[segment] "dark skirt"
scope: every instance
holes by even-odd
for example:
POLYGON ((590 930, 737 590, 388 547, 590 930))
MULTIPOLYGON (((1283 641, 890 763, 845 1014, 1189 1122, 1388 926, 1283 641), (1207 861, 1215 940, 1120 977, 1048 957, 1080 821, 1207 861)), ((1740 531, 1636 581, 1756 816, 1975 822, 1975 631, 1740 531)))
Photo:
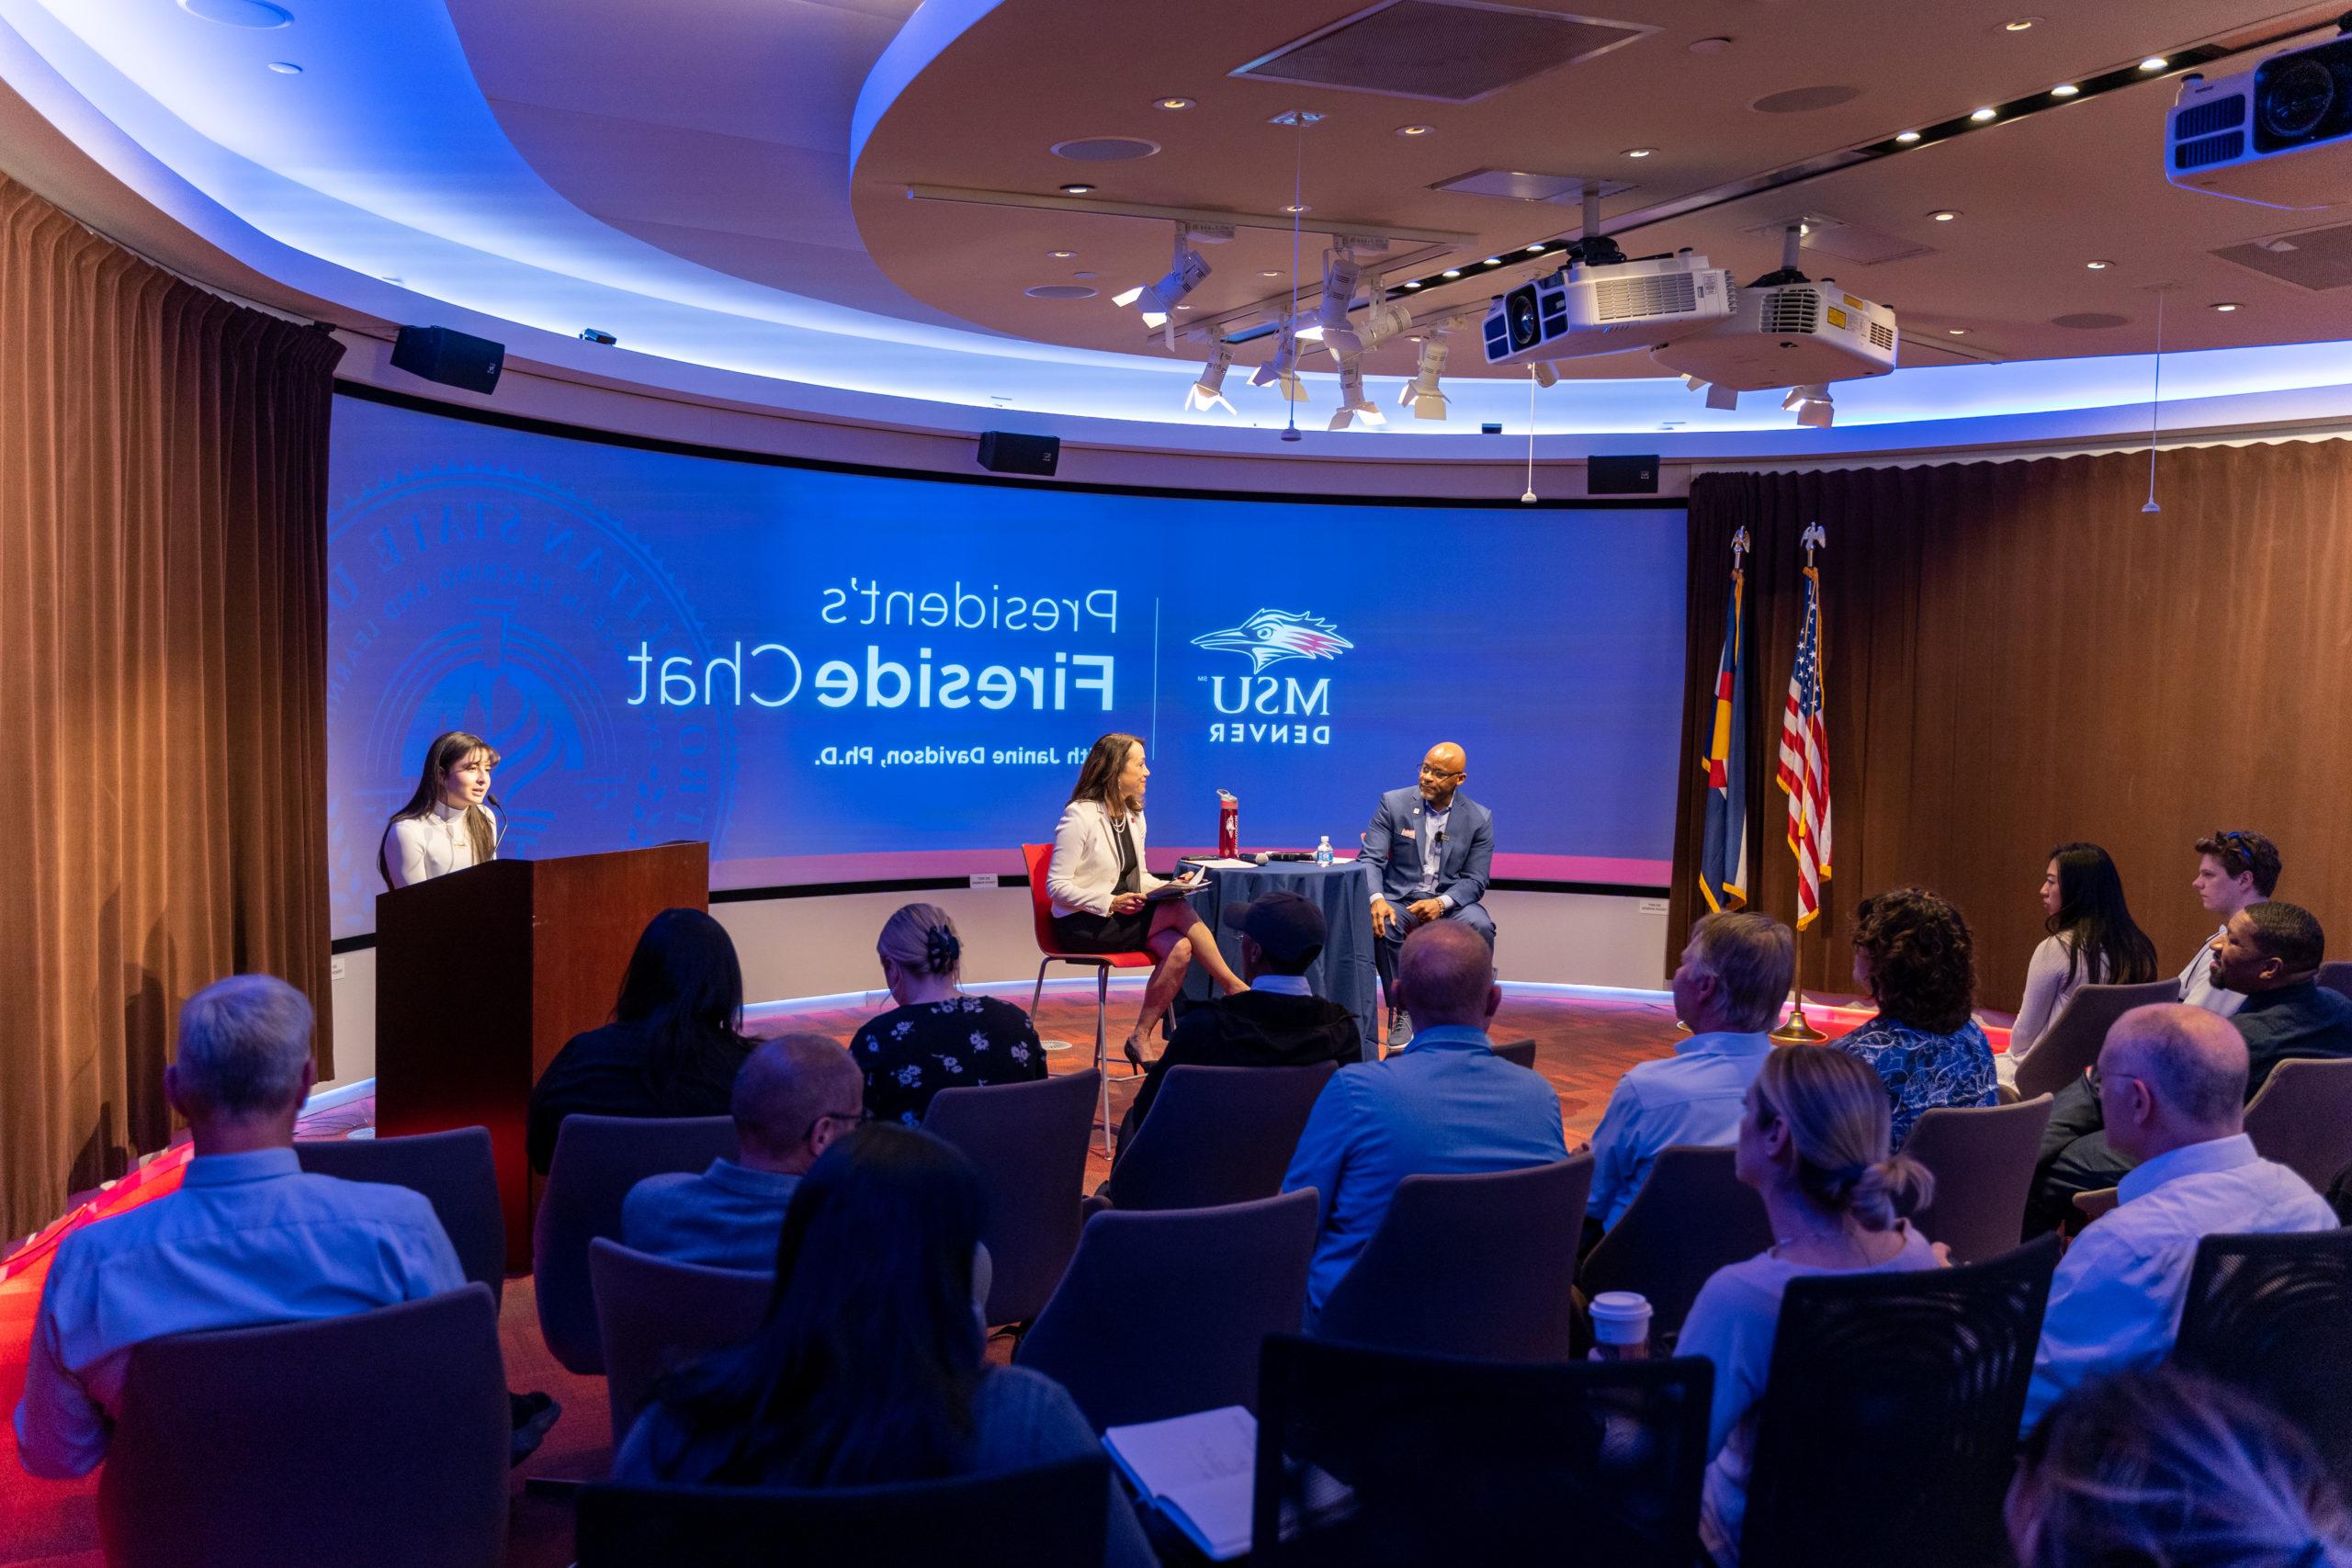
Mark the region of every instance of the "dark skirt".
POLYGON ((1110 953, 1146 951, 1153 916, 1149 906, 1128 915, 1102 915, 1084 910, 1054 918, 1052 924, 1057 948, 1072 953, 1110 953))

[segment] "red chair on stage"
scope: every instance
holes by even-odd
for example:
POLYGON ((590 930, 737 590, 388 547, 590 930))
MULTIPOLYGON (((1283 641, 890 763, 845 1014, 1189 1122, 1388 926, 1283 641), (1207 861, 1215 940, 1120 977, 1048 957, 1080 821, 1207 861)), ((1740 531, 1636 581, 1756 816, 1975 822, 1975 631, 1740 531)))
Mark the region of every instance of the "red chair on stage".
POLYGON ((1104 953, 1075 953, 1059 951, 1056 946, 1046 875, 1053 845, 1024 843, 1021 847, 1031 894, 1035 941, 1043 956, 1030 1010, 1034 1022, 1047 966, 1057 961, 1097 969, 1097 1018, 1093 1066, 1102 1078, 1100 1107, 1104 1153, 1109 1155, 1111 1140, 1106 1069, 1108 976, 1113 969, 1151 969, 1159 959, 1148 951, 1104 953))

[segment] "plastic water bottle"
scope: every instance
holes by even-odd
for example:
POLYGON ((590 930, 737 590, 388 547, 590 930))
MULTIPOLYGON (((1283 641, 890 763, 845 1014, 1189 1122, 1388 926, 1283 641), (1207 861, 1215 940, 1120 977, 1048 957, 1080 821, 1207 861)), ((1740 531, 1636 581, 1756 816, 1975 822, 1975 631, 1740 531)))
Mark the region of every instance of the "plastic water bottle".
POLYGON ((1334 853, 1328 835, 1322 835, 1314 855, 1315 863, 1319 867, 1330 867, 1334 863, 1334 853))

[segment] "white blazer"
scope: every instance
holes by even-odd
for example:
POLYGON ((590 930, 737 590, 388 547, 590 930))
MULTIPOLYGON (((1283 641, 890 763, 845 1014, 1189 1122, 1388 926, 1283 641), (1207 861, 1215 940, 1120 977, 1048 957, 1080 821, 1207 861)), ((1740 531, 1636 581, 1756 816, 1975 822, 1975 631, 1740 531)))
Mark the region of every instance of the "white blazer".
MULTIPOLYGON (((1053 915, 1057 918, 1082 911, 1108 916, 1120 872, 1120 860, 1107 811, 1099 801, 1082 800, 1069 803, 1057 824, 1046 880, 1053 915)), ((1164 884, 1145 868, 1146 837, 1144 814, 1136 811, 1127 819, 1139 874, 1136 891, 1148 892, 1164 884)))

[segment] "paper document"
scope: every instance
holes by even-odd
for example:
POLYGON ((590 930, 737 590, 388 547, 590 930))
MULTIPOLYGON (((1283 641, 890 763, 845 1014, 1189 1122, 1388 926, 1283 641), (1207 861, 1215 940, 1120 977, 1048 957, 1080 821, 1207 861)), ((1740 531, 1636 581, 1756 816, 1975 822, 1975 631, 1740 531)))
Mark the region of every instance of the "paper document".
POLYGON ((1108 1428, 1103 1437, 1104 1448, 1140 1494, 1166 1515, 1188 1539, 1214 1561, 1228 1561, 1249 1552, 1258 1423, 1249 1411, 1238 1404, 1159 1421, 1108 1428))

